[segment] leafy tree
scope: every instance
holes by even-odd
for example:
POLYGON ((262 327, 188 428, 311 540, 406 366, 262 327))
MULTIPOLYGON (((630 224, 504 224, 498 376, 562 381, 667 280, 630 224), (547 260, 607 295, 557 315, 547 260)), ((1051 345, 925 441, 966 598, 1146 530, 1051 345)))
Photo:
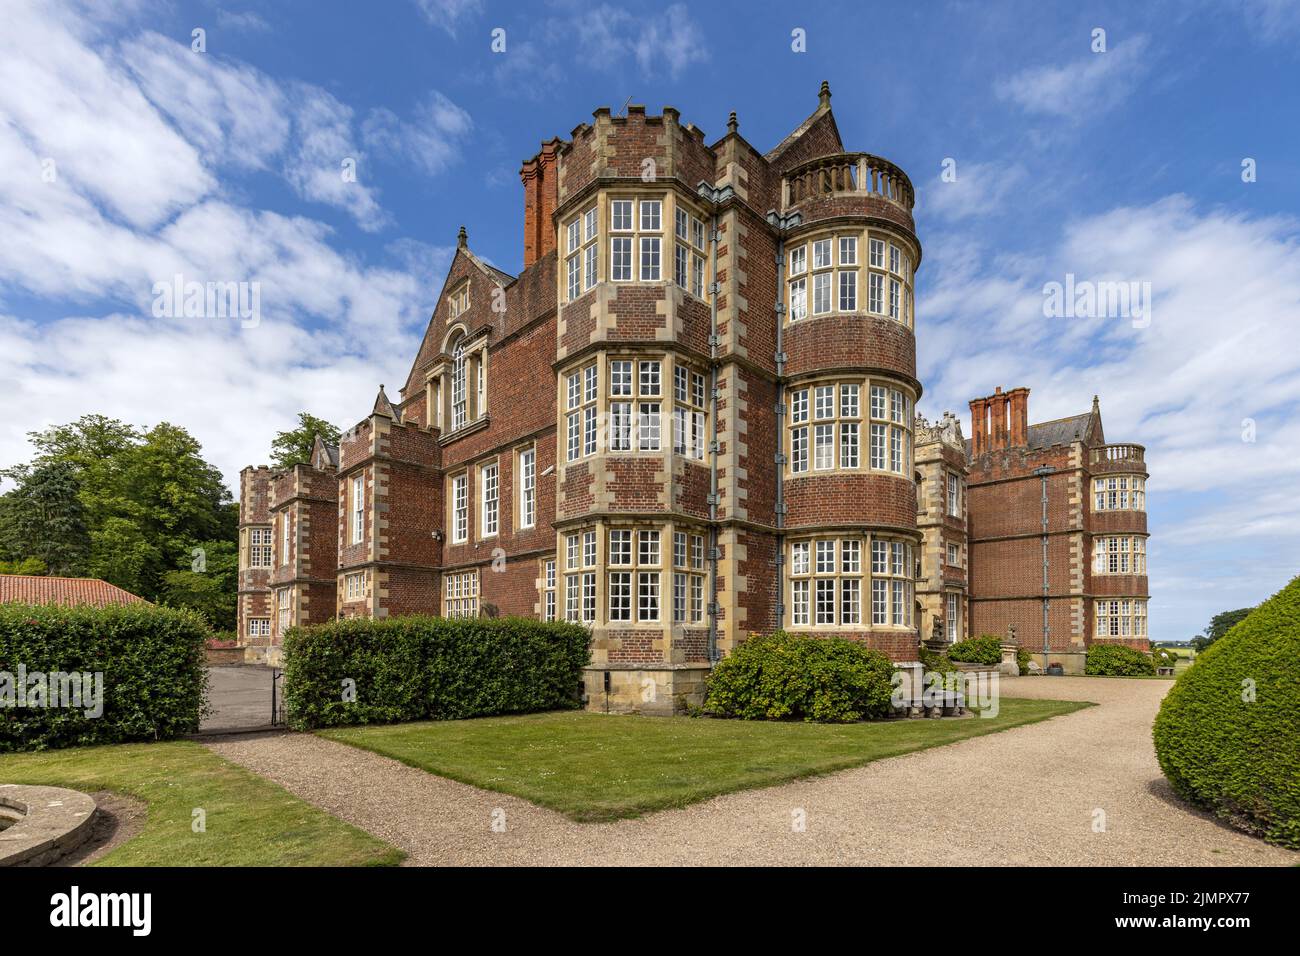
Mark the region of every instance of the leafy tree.
POLYGON ((162 599, 168 606, 192 609, 201 615, 213 630, 235 630, 236 624, 238 561, 237 544, 232 540, 215 540, 201 543, 192 550, 193 559, 189 568, 169 571, 164 574, 162 589, 162 599))
POLYGON ((1222 612, 1214 616, 1202 635, 1193 638, 1192 645, 1198 652, 1203 651, 1224 635, 1251 612, 1254 608, 1243 608, 1222 612))
POLYGON ((48 569, 41 559, 32 557, 19 560, 0 560, 0 574, 42 576, 48 574, 48 569))
POLYGON ((298 463, 310 462, 315 439, 319 435, 326 444, 338 445, 341 435, 340 430, 329 423, 306 412, 299 412, 298 417, 298 426, 292 430, 278 432, 272 444, 271 467, 278 469, 287 469, 298 463))
POLYGON ((103 416, 87 415, 77 421, 29 435, 37 454, 32 462, 5 471, 19 486, 0 499, 0 560, 21 561, 32 557, 46 562, 54 574, 70 569, 106 580, 150 600, 202 607, 210 620, 225 619, 224 607, 234 608, 235 574, 225 572, 223 548, 234 554, 238 510, 217 469, 202 458, 200 443, 184 429, 165 422, 143 430, 103 416), (194 568, 192 551, 203 547, 215 572, 194 568), (79 504, 83 531, 79 539, 75 533, 77 509, 72 502, 79 504), (199 577, 168 579, 173 571, 199 577), (213 572, 214 581, 202 585, 202 575, 213 572), (36 510, 32 502, 40 502, 44 510, 36 510))
POLYGON ((13 562, 36 561, 54 575, 75 575, 83 573, 90 543, 76 466, 69 462, 56 460, 34 466, 20 465, 0 473, 16 483, 16 487, 0 500, 0 548, 13 562))

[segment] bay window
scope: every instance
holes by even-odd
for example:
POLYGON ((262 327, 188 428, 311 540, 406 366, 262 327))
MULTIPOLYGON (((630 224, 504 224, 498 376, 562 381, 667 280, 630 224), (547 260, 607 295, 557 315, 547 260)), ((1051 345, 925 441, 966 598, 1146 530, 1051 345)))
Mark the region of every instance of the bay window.
POLYGON ((795 627, 865 627, 870 620, 870 626, 911 626, 913 617, 914 584, 910 572, 914 549, 912 543, 873 537, 814 537, 790 542, 788 557, 790 596, 789 623, 795 627), (868 593, 871 601, 870 608, 863 606, 868 593))

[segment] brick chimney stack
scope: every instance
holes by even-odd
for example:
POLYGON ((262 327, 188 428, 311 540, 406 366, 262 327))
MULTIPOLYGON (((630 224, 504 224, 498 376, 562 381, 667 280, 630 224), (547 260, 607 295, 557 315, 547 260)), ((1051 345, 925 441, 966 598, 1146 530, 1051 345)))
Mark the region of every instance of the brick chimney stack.
POLYGON ((1025 387, 1018 387, 1007 394, 1010 404, 1010 447, 1026 447, 1028 443, 1028 403, 1029 389, 1025 387))
POLYGON ((533 158, 524 162, 520 171, 525 194, 524 239, 524 269, 553 250, 555 246, 555 234, 552 220, 558 197, 558 153, 562 140, 555 138, 542 144, 541 151, 533 158))
POLYGON ((972 457, 977 457, 986 451, 987 438, 988 398, 978 398, 970 401, 969 405, 971 413, 971 449, 972 457))
POLYGON ((988 450, 998 450, 1006 448, 1008 435, 1007 422, 1007 411, 1008 403, 1007 398, 1000 386, 995 388, 995 394, 989 397, 990 417, 991 428, 988 440, 988 450))
POLYGON ((1028 445, 1028 388, 1020 387, 1003 394, 1002 387, 996 387, 993 395, 971 400, 969 404, 972 418, 971 447, 972 458, 988 452, 1008 448, 1024 447, 1028 445))

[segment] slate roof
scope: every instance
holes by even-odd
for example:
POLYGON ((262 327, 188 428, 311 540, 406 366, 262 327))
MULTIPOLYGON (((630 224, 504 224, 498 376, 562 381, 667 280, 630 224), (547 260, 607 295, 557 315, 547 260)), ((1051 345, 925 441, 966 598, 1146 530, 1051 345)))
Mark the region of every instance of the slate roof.
POLYGON ((21 575, 0 575, 0 603, 17 602, 32 604, 54 604, 72 606, 84 604, 102 608, 111 605, 121 605, 147 602, 142 598, 100 579, 21 575))
POLYGON ((1042 449, 1083 440, 1087 434, 1091 418, 1091 412, 1039 424, 1031 424, 1028 429, 1028 444, 1031 449, 1042 449))

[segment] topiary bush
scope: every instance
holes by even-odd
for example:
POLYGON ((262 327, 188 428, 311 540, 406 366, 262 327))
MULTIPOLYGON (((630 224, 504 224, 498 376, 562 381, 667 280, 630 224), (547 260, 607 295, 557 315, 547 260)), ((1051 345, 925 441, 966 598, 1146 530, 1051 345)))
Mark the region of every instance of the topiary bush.
POLYGON ((1018 647, 1016 653, 1017 663, 1020 675, 1024 676, 1029 674, 1029 665, 1032 659, 1031 653, 1025 647, 1018 647))
POLYGON ((956 662, 995 665, 1000 664, 1002 659, 1001 639, 998 635, 988 634, 954 643, 947 651, 947 657, 956 662))
POLYGON ((1216 640, 1178 678, 1164 700, 1153 727, 1155 749, 1162 770, 1178 794, 1243 829, 1290 848, 1300 847, 1300 664, 1300 576, 1216 640))
POLYGON ((1119 644, 1095 643, 1087 651, 1085 665, 1085 674, 1095 676, 1147 676, 1155 674, 1155 665, 1151 656, 1144 652, 1119 644))
POLYGON ((778 632, 769 636, 752 636, 715 667, 709 678, 704 711, 714 716, 756 720, 799 719, 818 722, 841 723, 885 716, 891 709, 892 678, 895 669, 889 658, 861 643, 841 638, 802 636, 778 632))
POLYGON ((207 680, 203 648, 210 632, 202 618, 193 612, 141 604, 102 608, 0 603, 0 753, 136 741, 162 740, 197 731, 204 712, 207 680))
POLYGON ((376 620, 353 618, 288 631, 284 647, 285 702, 289 725, 301 729, 357 724, 398 722, 429 719, 454 719, 577 707, 582 668, 590 661, 588 630, 576 624, 509 617, 494 619, 451 619, 427 616, 411 616, 376 620))

